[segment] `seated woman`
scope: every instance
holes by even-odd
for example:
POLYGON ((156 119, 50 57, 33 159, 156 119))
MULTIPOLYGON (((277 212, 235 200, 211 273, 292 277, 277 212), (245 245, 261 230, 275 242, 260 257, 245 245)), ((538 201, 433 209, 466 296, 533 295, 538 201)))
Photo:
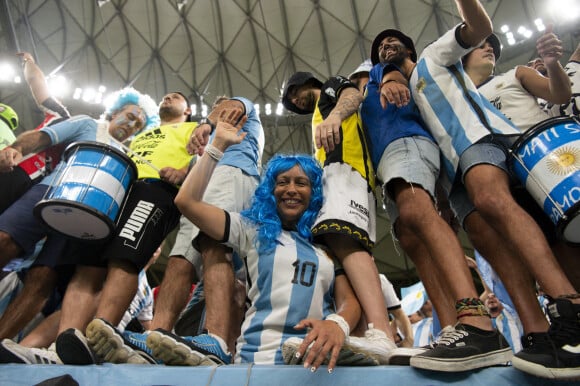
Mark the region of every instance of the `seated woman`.
MULTIPOLYGON (((215 139, 189 174, 175 200, 180 211, 206 235, 232 248, 241 256, 245 256, 247 272, 247 292, 250 302, 237 343, 235 363, 284 364, 282 348, 284 342, 291 337, 304 339, 299 349, 291 354, 297 358, 304 357, 304 366, 314 372, 322 363, 328 363, 328 371, 332 372, 351 327, 356 325, 360 317, 360 306, 345 275, 335 265, 335 261, 326 251, 312 243, 311 227, 322 205, 322 170, 312 157, 299 155, 275 156, 269 163, 262 181, 254 194, 252 206, 241 213, 230 213, 201 201, 205 187, 223 152, 229 145, 241 142, 244 136, 237 133, 244 123, 245 117, 239 121, 235 113, 223 113, 217 126, 215 139)), ((213 364, 210 356, 200 357, 200 352, 189 348, 187 338, 180 338, 161 329, 149 334, 147 343, 156 358, 167 364, 213 364)))

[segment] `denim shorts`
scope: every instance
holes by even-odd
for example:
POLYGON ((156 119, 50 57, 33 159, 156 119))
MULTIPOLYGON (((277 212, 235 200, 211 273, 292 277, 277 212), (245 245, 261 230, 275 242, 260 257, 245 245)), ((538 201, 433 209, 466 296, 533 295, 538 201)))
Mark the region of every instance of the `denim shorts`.
POLYGON ((484 142, 472 145, 463 152, 460 157, 459 166, 461 173, 461 182, 455 183, 451 190, 449 197, 450 204, 462 226, 466 217, 475 210, 475 207, 469 198, 467 191, 464 184, 464 177, 469 170, 473 167, 482 164, 487 164, 495 166, 503 170, 509 174, 509 171, 506 160, 506 154, 504 148, 496 144, 484 142))
POLYGON ((388 183, 394 179, 401 179, 426 191, 434 198, 436 181, 439 175, 440 167, 440 152, 437 144, 425 137, 419 136, 399 138, 389 144, 383 153, 377 169, 377 177, 383 184, 383 193, 385 209, 393 225, 399 215, 396 205, 392 196, 388 190, 388 183))

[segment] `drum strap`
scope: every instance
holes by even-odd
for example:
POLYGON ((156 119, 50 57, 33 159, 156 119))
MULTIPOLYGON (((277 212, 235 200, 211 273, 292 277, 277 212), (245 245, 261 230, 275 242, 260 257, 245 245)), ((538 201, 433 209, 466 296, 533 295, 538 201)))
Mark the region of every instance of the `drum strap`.
POLYGON ((467 87, 465 81, 463 77, 456 66, 453 65, 448 67, 451 72, 457 81, 461 86, 465 97, 468 101, 476 113, 480 121, 490 133, 495 134, 485 115, 479 104, 477 104, 471 96, 467 87))

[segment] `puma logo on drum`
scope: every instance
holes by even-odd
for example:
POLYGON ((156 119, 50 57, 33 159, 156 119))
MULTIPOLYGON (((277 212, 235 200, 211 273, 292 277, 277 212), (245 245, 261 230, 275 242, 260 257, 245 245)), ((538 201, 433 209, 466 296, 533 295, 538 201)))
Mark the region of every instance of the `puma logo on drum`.
POLYGON ((147 221, 152 211, 156 206, 152 203, 144 201, 139 201, 120 233, 120 237, 126 238, 132 241, 136 240, 136 235, 140 232, 147 221))

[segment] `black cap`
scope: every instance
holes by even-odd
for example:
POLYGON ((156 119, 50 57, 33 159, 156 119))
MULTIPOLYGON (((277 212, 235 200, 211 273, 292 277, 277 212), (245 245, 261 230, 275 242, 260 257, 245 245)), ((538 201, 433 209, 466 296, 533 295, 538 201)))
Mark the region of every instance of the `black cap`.
POLYGON ((314 86, 318 88, 322 88, 322 82, 315 77, 312 73, 308 72, 295 72, 288 80, 285 87, 282 98, 282 103, 287 110, 303 115, 312 113, 311 111, 307 111, 299 108, 295 105, 292 102, 289 98, 288 95, 294 87, 299 87, 306 84, 306 83, 310 83, 314 86))
MULTIPOLYGON (((492 47, 496 64, 501 54, 501 43, 499 39, 496 35, 492 33, 492 34, 488 36, 485 40, 485 42, 488 42, 492 47)), ((466 62, 468 57, 473 53, 473 49, 461 58, 463 64, 464 66, 466 62)))
POLYGON ((486 41, 492 46, 495 58, 496 62, 499 58, 501 54, 501 43, 499 39, 496 35, 492 33, 492 34, 487 37, 486 41))
POLYGON ((375 38, 372 44, 370 57, 373 65, 380 63, 379 57, 378 48, 381 42, 387 37, 394 37, 400 40, 407 48, 411 50, 411 54, 410 57, 413 62, 417 62, 417 55, 415 47, 412 39, 406 35, 399 31, 394 29, 388 29, 379 33, 375 38))

